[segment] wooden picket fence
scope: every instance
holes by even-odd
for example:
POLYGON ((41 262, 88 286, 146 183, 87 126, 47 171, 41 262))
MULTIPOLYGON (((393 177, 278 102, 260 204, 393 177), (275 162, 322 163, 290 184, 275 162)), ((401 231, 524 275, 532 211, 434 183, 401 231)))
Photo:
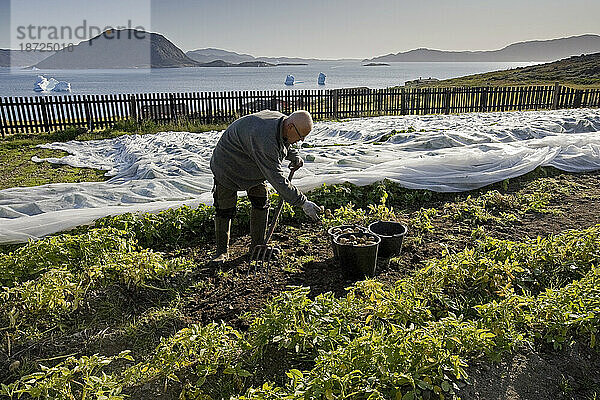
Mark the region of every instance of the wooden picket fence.
POLYGON ((382 115, 452 114, 456 113, 594 107, 600 107, 600 89, 574 89, 556 84, 543 86, 503 87, 408 88, 369 89, 361 88, 321 90, 253 91, 92 95, 68 95, 21 97, 0 97, 0 129, 3 138, 6 134, 46 132, 61 130, 71 126, 84 127, 91 130, 109 127, 122 120, 151 120, 159 123, 184 119, 207 123, 229 122, 240 116, 266 109, 277 110, 287 114, 299 109, 309 110, 315 120, 382 115))

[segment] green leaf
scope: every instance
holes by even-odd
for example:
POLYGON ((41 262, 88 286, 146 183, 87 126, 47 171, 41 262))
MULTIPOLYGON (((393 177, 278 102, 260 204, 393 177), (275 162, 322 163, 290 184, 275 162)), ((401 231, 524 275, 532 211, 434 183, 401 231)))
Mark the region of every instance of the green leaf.
POLYGON ((409 392, 405 394, 402 398, 402 400, 414 400, 414 392, 409 392))
POLYGON ((290 378, 294 377, 294 376, 298 378, 298 379, 302 379, 304 377, 303 373, 299 370, 295 369, 293 369, 289 370, 290 375, 291 374, 290 378))
POLYGON ((448 392, 449 391, 451 387, 449 383, 445 381, 442 381, 441 383, 441 387, 444 392, 448 392))
POLYGON ((243 377, 248 377, 253 376, 251 375, 253 374, 248 371, 243 369, 239 369, 237 372, 237 375, 243 377))
POLYGON ((325 392, 325 396, 327 400, 334 400, 335 398, 331 389, 329 387, 325 392))

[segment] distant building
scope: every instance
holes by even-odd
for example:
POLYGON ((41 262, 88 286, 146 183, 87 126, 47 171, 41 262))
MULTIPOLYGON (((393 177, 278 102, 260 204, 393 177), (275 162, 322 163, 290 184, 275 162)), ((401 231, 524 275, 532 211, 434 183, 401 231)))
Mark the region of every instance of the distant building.
POLYGON ((421 78, 420 76, 419 79, 405 82, 405 86, 411 87, 415 87, 422 86, 430 84, 437 82, 439 82, 439 79, 430 77, 426 79, 421 78))

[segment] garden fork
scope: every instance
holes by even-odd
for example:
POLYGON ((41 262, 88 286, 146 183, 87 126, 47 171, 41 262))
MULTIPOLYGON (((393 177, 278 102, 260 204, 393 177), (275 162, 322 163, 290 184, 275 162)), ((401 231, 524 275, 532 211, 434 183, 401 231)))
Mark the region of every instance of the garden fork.
MULTIPOLYGON (((283 197, 280 196, 280 201, 276 209, 273 221, 269 228, 264 244, 255 246, 252 252, 250 263, 250 267, 248 270, 248 277, 252 268, 252 262, 254 262, 254 273, 256 274, 260 265, 261 270, 266 265, 268 271, 271 259, 274 255, 277 256, 281 251, 279 248, 267 245, 272 236, 276 226, 283 207, 284 201, 283 197)), ((297 169, 291 169, 288 177, 288 181, 291 181, 296 170, 297 169)))

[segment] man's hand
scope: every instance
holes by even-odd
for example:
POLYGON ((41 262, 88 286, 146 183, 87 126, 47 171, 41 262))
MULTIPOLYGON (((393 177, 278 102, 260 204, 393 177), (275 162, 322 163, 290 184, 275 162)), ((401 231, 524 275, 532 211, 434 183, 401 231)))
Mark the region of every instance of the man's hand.
POLYGON ((303 166, 303 159, 299 157, 298 158, 291 162, 290 161, 289 168, 292 170, 297 170, 303 166))
POLYGON ((320 220, 319 219, 319 214, 323 213, 323 209, 315 203, 307 200, 302 206, 303 211, 312 219, 316 221, 320 220))

